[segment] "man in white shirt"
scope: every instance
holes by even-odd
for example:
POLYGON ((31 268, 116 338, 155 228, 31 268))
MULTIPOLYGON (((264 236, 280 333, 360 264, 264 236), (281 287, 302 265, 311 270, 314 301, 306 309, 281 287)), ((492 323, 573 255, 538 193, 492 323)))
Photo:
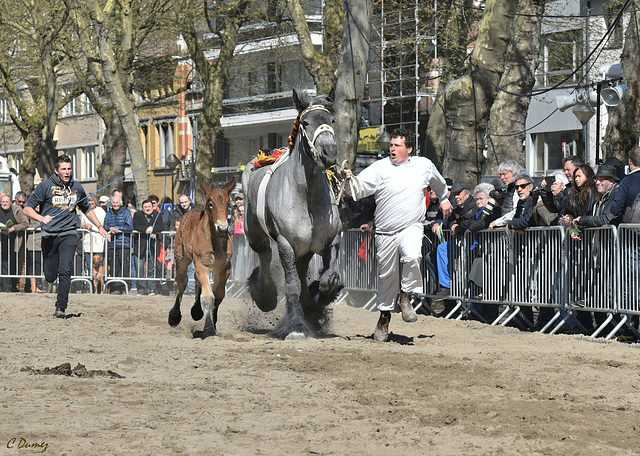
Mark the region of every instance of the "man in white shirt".
POLYGON ((444 218, 450 215, 452 208, 447 196, 447 188, 445 180, 430 160, 424 157, 410 156, 414 149, 414 136, 411 131, 404 129, 396 129, 392 134, 390 145, 390 156, 373 163, 354 178, 350 170, 345 170, 345 178, 358 181, 357 187, 362 188, 361 197, 374 195, 376 206, 374 215, 375 231, 376 258, 378 266, 378 293, 377 304, 380 315, 374 334, 374 340, 387 341, 391 311, 395 311, 395 303, 398 292, 402 291, 399 307, 405 322, 413 322, 418 319, 409 299, 410 293, 422 293, 422 277, 420 265, 424 221, 426 212, 425 188, 430 187, 439 199, 444 218), (401 262, 403 271, 398 268, 401 262))

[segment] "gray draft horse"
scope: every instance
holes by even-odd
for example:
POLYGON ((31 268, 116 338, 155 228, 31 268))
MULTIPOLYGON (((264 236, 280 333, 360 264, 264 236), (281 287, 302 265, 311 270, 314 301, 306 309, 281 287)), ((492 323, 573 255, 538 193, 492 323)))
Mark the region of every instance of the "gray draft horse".
POLYGON ((325 170, 336 164, 337 156, 337 146, 332 126, 334 122, 331 99, 327 96, 318 96, 311 99, 306 94, 293 91, 294 104, 299 114, 290 136, 296 139, 292 148, 284 153, 275 163, 267 166, 258 166, 254 162, 245 168, 242 178, 243 189, 245 196, 245 233, 250 246, 259 255, 259 265, 253 272, 249 280, 249 290, 258 307, 265 312, 275 309, 277 302, 277 289, 271 274, 270 265, 272 253, 270 239, 276 242, 280 261, 284 270, 287 313, 271 334, 279 338, 304 338, 313 334, 305 318, 301 300, 307 312, 316 311, 330 303, 340 285, 336 264, 341 223, 333 192, 325 170), (316 295, 311 297, 306 280, 310 260, 316 252, 323 257, 323 268, 316 295))

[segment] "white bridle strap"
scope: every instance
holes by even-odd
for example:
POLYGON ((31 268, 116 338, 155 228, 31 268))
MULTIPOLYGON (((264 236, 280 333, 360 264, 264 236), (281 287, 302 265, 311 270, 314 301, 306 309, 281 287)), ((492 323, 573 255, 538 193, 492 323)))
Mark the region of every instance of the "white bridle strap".
POLYGON ((280 165, 287 161, 290 155, 289 151, 280 157, 276 162, 272 164, 266 172, 259 186, 256 205, 257 205, 256 212, 259 223, 268 237, 272 239, 266 225, 266 189, 273 174, 280 165))
POLYGON ((318 160, 319 152, 315 146, 315 142, 318 136, 322 133, 327 132, 331 134, 335 139, 335 134, 334 130, 330 125, 326 124, 322 124, 317 127, 315 131, 312 139, 307 135, 306 130, 301 124, 300 126, 300 130, 308 142, 312 157, 312 158, 317 164, 318 160))

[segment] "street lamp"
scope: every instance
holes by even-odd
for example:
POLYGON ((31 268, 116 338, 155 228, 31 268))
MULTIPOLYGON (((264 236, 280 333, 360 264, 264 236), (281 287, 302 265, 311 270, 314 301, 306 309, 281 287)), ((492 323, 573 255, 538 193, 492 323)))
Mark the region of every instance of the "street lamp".
MULTIPOLYGON (((571 95, 556 96, 556 103, 559 111, 563 112, 571 107, 573 112, 585 129, 588 122, 595 113, 596 116, 596 133, 595 156, 595 163, 599 165, 600 161, 599 153, 600 151, 600 106, 602 102, 607 106, 617 106, 620 102, 623 95, 627 88, 626 84, 620 83, 624 78, 624 69, 622 63, 610 65, 599 68, 602 76, 602 80, 595 83, 595 90, 584 87, 580 87, 571 95)), ((585 145, 586 143, 586 133, 585 136, 585 145)))
POLYGON ((172 199, 171 197, 172 211, 174 206, 174 172, 180 163, 180 161, 175 154, 171 154, 165 157, 165 174, 167 169, 171 169, 171 191, 172 199))
POLYGON ((380 147, 383 152, 387 152, 389 148, 390 144, 391 136, 385 129, 382 133, 377 140, 377 143, 380 147))

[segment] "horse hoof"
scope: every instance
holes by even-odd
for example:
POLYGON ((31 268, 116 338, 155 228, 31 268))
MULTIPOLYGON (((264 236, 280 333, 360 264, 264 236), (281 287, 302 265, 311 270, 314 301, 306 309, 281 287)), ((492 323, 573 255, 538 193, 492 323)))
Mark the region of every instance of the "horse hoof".
POLYGON ((181 321, 182 316, 180 312, 175 313, 170 311, 168 319, 168 322, 171 327, 174 327, 178 325, 181 321))
POLYGON ((213 337, 217 335, 215 330, 206 330, 204 331, 203 332, 201 337, 203 341, 205 338, 213 337))
POLYGON ((191 315, 194 321, 198 321, 203 318, 204 313, 200 304, 194 304, 194 305, 191 309, 191 315))
POLYGON ((306 340, 306 337, 304 333, 295 331, 290 333, 286 336, 284 340, 287 341, 293 341, 306 340))

